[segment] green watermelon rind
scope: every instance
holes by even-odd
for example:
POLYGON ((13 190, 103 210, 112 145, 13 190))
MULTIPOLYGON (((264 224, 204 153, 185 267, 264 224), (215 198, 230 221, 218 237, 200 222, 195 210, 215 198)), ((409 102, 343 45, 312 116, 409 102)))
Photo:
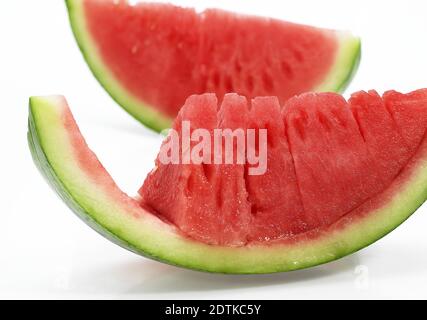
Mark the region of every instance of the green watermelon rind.
MULTIPOLYGON (((315 238, 309 238, 289 243, 272 243, 265 245, 250 245, 243 247, 229 247, 213 246, 197 242, 187 238, 178 232, 176 228, 162 221, 140 208, 134 200, 118 201, 105 191, 104 186, 98 184, 81 169, 68 135, 67 127, 63 123, 63 113, 69 109, 54 99, 37 97, 30 100, 28 142, 36 165, 54 189, 71 209, 84 221, 103 236, 117 244, 137 254, 180 267, 209 272, 233 274, 256 274, 281 272, 307 268, 326 263, 351 254, 375 242, 393 230, 406 220, 427 198, 427 139, 424 139, 420 149, 402 173, 388 189, 384 191, 378 208, 354 220, 348 215, 341 221, 325 230, 315 238), (141 214, 137 217, 132 214, 136 209, 141 214)), ((115 185, 111 188, 119 189, 115 185)))
POLYGON ((85 210, 80 206, 71 193, 61 181, 58 176, 52 168, 46 155, 41 147, 38 137, 37 131, 31 109, 28 124, 28 129, 27 140, 33 160, 40 172, 49 184, 53 190, 55 190, 60 198, 87 224, 93 229, 110 240, 110 241, 128 249, 131 249, 131 244, 125 242, 116 236, 110 231, 104 227, 101 227, 99 223, 95 219, 85 212, 85 210))
POLYGON ((360 38, 354 37, 351 33, 345 32, 338 32, 338 36, 340 45, 340 48, 337 53, 334 64, 329 73, 319 86, 318 86, 312 91, 319 92, 332 92, 341 93, 345 91, 352 81, 359 67, 362 54, 362 46, 360 38))
POLYGON ((68 10, 70 22, 74 35, 83 56, 96 79, 111 97, 117 103, 133 117, 147 127, 159 132, 166 128, 170 128, 173 119, 169 117, 165 116, 154 108, 143 102, 138 98, 122 86, 122 85, 103 62, 93 41, 89 32, 87 31, 82 4, 83 0, 65 0, 68 10))
MULTIPOLYGON (((171 126, 173 119, 163 114, 128 91, 116 78, 104 63, 93 39, 86 25, 84 10, 83 5, 83 0, 65 0, 68 10, 69 18, 72 30, 81 52, 89 67, 95 77, 113 99, 126 111, 137 120, 146 126, 158 132, 171 126)), ((329 73, 321 83, 315 87, 312 91, 321 92, 343 92, 350 83, 358 68, 361 56, 361 39, 346 32, 338 32, 337 36, 339 39, 340 47, 337 52, 336 60, 329 73)))

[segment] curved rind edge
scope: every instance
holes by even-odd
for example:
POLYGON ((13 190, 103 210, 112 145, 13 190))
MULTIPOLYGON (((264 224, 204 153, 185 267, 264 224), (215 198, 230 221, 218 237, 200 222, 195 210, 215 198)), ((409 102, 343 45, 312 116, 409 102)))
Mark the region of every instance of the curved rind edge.
POLYGON ((132 245, 121 239, 103 227, 81 207, 58 177, 50 164, 48 159, 41 146, 35 123, 31 106, 32 104, 30 98, 30 103, 28 123, 27 141, 33 161, 41 174, 59 197, 73 212, 94 230, 114 243, 124 248, 133 252, 138 253, 136 249, 132 245))
POLYGON ((53 188, 73 211, 86 223, 109 240, 135 253, 170 264, 196 270, 219 273, 242 274, 253 274, 281 272, 307 268, 335 260, 362 249, 386 235, 402 223, 427 199, 427 165, 426 156, 427 144, 424 138, 423 157, 409 165, 412 173, 397 193, 390 197, 387 205, 379 208, 356 222, 350 220, 337 230, 327 230, 315 240, 308 239, 291 244, 280 244, 265 246, 227 247, 211 246, 193 241, 182 236, 172 227, 147 213, 137 218, 126 214, 131 211, 126 203, 118 203, 99 191, 100 186, 93 183, 77 165, 77 160, 72 157, 72 146, 63 138, 67 133, 61 122, 59 107, 48 98, 31 98, 30 105, 28 139, 33 158, 37 166, 53 188))
POLYGON ((163 115, 154 108, 143 102, 138 98, 131 94, 128 90, 123 87, 102 61, 95 45, 89 33, 86 28, 85 16, 82 5, 82 0, 65 0, 68 11, 70 24, 75 38, 81 52, 92 73, 101 85, 110 96, 117 103, 134 118, 149 128, 160 133, 164 129, 169 128, 172 123, 172 119, 163 115))
POLYGON ((362 54, 362 48, 361 39, 348 32, 337 32, 336 35, 338 39, 339 47, 335 61, 330 71, 322 83, 315 88, 314 92, 334 92, 341 93, 345 91, 353 79, 359 67, 362 54))

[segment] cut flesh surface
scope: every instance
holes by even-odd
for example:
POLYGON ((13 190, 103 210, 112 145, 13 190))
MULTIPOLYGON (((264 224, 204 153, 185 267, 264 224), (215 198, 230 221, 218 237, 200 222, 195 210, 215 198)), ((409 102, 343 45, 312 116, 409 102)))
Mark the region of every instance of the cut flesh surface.
MULTIPOLYGON (((227 273, 266 273, 295 270, 329 262, 354 252, 378 240, 402 223, 425 201, 427 194, 427 143, 425 137, 427 95, 425 89, 406 95, 390 92, 381 97, 374 92, 356 94, 347 102, 334 94, 306 94, 292 99, 279 111, 276 99, 260 98, 253 101, 247 117, 242 117, 249 127, 268 127, 276 133, 269 143, 273 146, 272 159, 278 162, 270 170, 282 170, 285 177, 272 185, 271 201, 289 212, 279 211, 268 203, 263 188, 265 181, 277 176, 276 172, 247 182, 246 168, 183 166, 175 171, 160 166, 150 175, 141 191, 143 200, 149 190, 158 180, 156 171, 163 177, 170 173, 174 179, 193 176, 193 186, 200 184, 200 193, 189 210, 188 199, 181 196, 181 183, 165 185, 162 181, 157 186, 162 193, 176 194, 174 213, 159 215, 158 202, 145 203, 144 207, 120 190, 87 145, 76 124, 64 98, 60 97, 35 97, 30 99, 29 143, 35 162, 53 187, 75 213, 96 230, 114 242, 136 253, 171 264, 204 271, 227 273), (209 181, 225 181, 228 186, 220 189, 229 201, 222 200, 225 210, 212 217, 216 205, 210 193, 219 194, 209 181), (258 104, 271 109, 272 115, 281 113, 282 123, 261 115, 257 116, 258 104), (299 199, 294 205, 279 201, 277 191, 286 189, 289 194, 284 197, 299 199), (246 202, 237 204, 231 200, 244 196, 243 189, 247 193, 246 202), (374 146, 386 148, 391 152, 388 159, 374 146), (375 140, 375 131, 385 127, 389 130, 375 140), (255 219, 253 213, 254 208, 267 208, 255 219), (206 202, 206 212, 196 206, 202 201, 206 202), (222 225, 217 223, 218 214, 225 219, 222 225), (194 226, 192 234, 184 228, 190 224, 194 226), (277 221, 274 228, 265 225, 277 221), (373 126, 369 119, 374 119, 378 126, 373 126), (208 223, 218 227, 214 231, 208 223), (232 229, 227 233, 223 230, 228 227, 232 229), (202 227, 205 237, 200 237, 202 227), (294 170, 288 168, 292 162, 294 170)), ((213 128, 219 123, 230 126, 242 126, 241 120, 233 116, 234 112, 248 110, 246 100, 236 95, 226 96, 219 110, 208 107, 217 103, 213 95, 190 97, 178 117, 193 119, 196 126, 200 117, 213 128), (198 116, 195 104, 204 103, 209 111, 198 116)))
POLYGON ((236 92, 249 98, 260 96, 278 96, 281 104, 293 95, 309 91, 343 91, 357 68, 360 55, 360 40, 348 33, 310 27, 267 18, 240 15, 216 9, 210 9, 198 14, 195 10, 171 5, 142 2, 132 6, 125 0, 67 0, 71 24, 76 38, 85 58, 96 77, 114 99, 126 110, 137 119, 153 129, 160 130, 169 126, 188 96, 199 93, 214 92, 221 99, 227 92, 236 92))
MULTIPOLYGON (((140 191, 143 206, 150 208, 175 225, 187 235, 199 241, 214 245, 239 246, 254 242, 261 242, 286 239, 293 236, 332 225, 347 214, 387 188, 411 159, 418 147, 426 128, 427 108, 427 90, 418 91, 417 107, 406 113, 417 112, 417 124, 402 119, 400 123, 394 120, 396 116, 396 102, 387 98, 394 93, 387 93, 383 99, 375 91, 355 93, 348 102, 339 95, 331 93, 309 93, 290 99, 281 110, 277 98, 256 98, 250 104, 244 97, 233 94, 227 94, 219 107, 214 94, 206 94, 189 98, 175 121, 175 128, 178 132, 184 120, 192 124, 191 132, 208 124, 211 131, 216 128, 245 129, 266 129, 267 171, 261 175, 249 175, 250 164, 212 165, 209 159, 200 164, 163 164, 160 158, 156 161, 156 169, 149 175, 140 191), (411 142, 402 134, 411 124, 425 129, 412 129, 411 142), (173 184, 182 192, 178 193, 168 191, 173 184), (205 120, 209 113, 209 121, 205 120)), ((168 139, 161 150, 169 148, 168 139)))

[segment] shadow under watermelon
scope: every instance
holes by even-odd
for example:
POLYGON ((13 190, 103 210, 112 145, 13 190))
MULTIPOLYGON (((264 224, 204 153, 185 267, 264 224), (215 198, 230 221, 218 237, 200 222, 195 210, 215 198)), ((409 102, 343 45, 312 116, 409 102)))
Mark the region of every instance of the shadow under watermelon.
POLYGON ((139 277, 139 283, 126 292, 128 294, 170 293, 230 290, 235 290, 249 288, 266 287, 290 284, 317 282, 321 284, 327 279, 333 277, 337 279, 341 278, 350 281, 354 281, 356 268, 360 265, 359 255, 355 254, 345 258, 323 265, 308 269, 284 273, 257 275, 226 275, 197 272, 160 264, 152 261, 144 261, 143 263, 133 262, 131 264, 121 267, 125 268, 128 275, 134 273, 137 280, 139 277), (146 275, 141 278, 141 274, 146 275))

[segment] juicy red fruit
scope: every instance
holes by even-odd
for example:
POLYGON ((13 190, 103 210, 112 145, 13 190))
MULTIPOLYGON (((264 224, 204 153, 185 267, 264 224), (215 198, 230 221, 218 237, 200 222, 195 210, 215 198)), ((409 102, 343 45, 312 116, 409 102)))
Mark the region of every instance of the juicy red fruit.
POLYGON ((335 60, 335 55, 338 49, 338 38, 335 32, 285 22, 272 19, 238 15, 220 10, 210 9, 198 15, 193 9, 182 8, 167 4, 141 3, 134 6, 130 5, 125 0, 113 1, 84 0, 84 6, 87 26, 102 59, 120 83, 136 97, 170 117, 175 117, 188 96, 196 93, 215 92, 221 99, 227 92, 236 92, 247 97, 276 95, 282 103, 295 94, 312 90, 323 81, 335 60))
POLYGON ((249 243, 279 241, 313 230, 321 230, 336 222, 388 187, 416 152, 427 127, 427 89, 405 95, 388 91, 382 98, 375 91, 355 93, 348 102, 337 94, 305 94, 291 99, 281 108, 277 98, 257 98, 248 103, 245 98, 237 95, 226 95, 219 107, 216 96, 212 94, 189 97, 173 126, 180 133, 182 120, 190 121, 192 129, 203 128, 212 131, 216 128, 268 129, 268 164, 266 174, 258 176, 248 175, 249 164, 218 165, 205 163, 199 164, 164 165, 157 159, 156 168, 147 178, 140 192, 142 205, 176 226, 188 237, 210 244, 233 246, 241 246, 249 243))

